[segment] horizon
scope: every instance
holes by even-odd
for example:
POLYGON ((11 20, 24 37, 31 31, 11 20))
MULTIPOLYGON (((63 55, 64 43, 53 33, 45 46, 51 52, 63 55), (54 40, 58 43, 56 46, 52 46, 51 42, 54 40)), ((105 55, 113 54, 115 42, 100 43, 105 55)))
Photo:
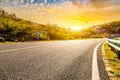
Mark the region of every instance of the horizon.
POLYGON ((116 21, 119 20, 120 16, 119 17, 120 9, 119 11, 120 5, 120 1, 116 0, 109 0, 105 1, 103 0, 99 1, 93 0, 49 0, 47 3, 47 0, 44 0, 44 2, 41 0, 9 0, 3 1, 5 0, 0 0, 0 7, 9 13, 15 13, 17 17, 34 22, 42 24, 56 24, 62 27, 64 27, 71 28, 76 27, 80 29, 86 28, 89 27, 100 24, 112 21, 116 21), (89 23, 86 23, 87 22, 89 23))

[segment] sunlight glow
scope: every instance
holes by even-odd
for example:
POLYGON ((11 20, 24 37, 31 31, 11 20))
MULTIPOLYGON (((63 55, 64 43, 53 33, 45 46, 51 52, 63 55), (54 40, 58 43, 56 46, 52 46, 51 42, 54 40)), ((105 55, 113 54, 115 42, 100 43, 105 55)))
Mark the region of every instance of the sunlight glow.
POLYGON ((81 30, 81 28, 75 26, 71 28, 73 29, 71 30, 76 31, 81 30))
MULTIPOLYGON (((79 30, 79 26, 82 27, 91 27, 91 26, 100 24, 112 21, 115 21, 120 20, 120 0, 0 0, 0 10, 1 8, 3 9, 9 13, 15 13, 17 17, 24 19, 28 21, 30 20, 31 21, 36 23, 45 24, 56 24, 60 26, 67 27, 69 26, 69 28, 74 26, 74 24, 77 28, 70 29, 75 30, 79 30), (89 21, 89 23, 84 23, 87 21, 89 21), (104 3, 106 4, 101 4, 104 3)), ((81 28, 80 29, 81 31, 81 28)))

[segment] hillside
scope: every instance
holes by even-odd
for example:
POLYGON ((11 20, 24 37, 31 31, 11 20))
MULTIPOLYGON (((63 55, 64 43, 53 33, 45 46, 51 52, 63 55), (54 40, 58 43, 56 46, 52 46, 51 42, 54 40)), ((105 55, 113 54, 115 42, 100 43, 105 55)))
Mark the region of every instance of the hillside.
POLYGON ((120 21, 114 21, 112 22, 111 22, 99 25, 102 29, 103 29, 107 30, 105 31, 111 34, 119 33, 118 34, 120 33, 120 21))
POLYGON ((0 11, 0 37, 6 38, 4 39, 7 41, 15 41, 13 40, 22 41, 34 41, 39 39, 40 40, 70 40, 74 39, 89 38, 98 38, 110 36, 112 34, 120 33, 120 21, 117 21, 103 24, 95 26, 89 28, 84 30, 74 31, 70 29, 66 28, 59 27, 58 25, 54 25, 48 24, 45 25, 32 22, 21 19, 17 17, 16 16, 13 12, 13 14, 9 14, 3 10, 1 8, 0 11), (41 34, 37 36, 36 33, 36 32, 38 32, 41 34))
POLYGON ((91 30, 95 30, 96 31, 96 35, 93 36, 100 37, 108 37, 115 36, 113 37, 118 36, 120 35, 120 21, 113 21, 111 22, 110 22, 98 25, 95 25, 89 28, 91 30))
POLYGON ((20 41, 37 40, 38 37, 40 41, 41 40, 60 40, 69 39, 73 39, 73 35, 71 34, 71 30, 69 29, 58 27, 57 25, 53 25, 47 24, 46 25, 40 24, 35 23, 21 19, 17 18, 15 14, 9 14, 3 10, 1 8, 0 11, 0 36, 4 37, 7 40, 16 40, 16 39, 20 41), (40 36, 36 36, 36 32, 40 32, 40 36))

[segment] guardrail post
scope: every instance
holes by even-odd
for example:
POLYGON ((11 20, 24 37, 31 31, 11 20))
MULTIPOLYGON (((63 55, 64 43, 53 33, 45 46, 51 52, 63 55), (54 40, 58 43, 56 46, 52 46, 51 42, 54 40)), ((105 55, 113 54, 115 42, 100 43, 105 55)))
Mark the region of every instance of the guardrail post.
POLYGON ((119 60, 120 58, 120 51, 117 51, 117 54, 119 60))
POLYGON ((109 48, 110 46, 111 51, 112 51, 116 53, 117 52, 116 49, 108 44, 109 48))
POLYGON ((115 51, 115 50, 112 46, 111 49, 114 53, 115 51))
POLYGON ((111 49, 113 47, 108 44, 108 45, 111 49))

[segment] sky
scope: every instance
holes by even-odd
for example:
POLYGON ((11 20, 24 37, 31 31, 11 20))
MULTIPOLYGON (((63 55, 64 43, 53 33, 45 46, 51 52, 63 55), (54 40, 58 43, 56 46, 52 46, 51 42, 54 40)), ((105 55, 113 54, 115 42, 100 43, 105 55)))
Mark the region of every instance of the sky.
POLYGON ((46 24, 56 24, 62 27, 72 28, 73 27, 77 27, 82 29, 85 28, 95 25, 96 25, 108 22, 120 20, 120 0, 0 0, 0 8, 1 8, 5 10, 9 13, 15 13, 17 17, 27 20, 32 21, 37 23, 46 24))

